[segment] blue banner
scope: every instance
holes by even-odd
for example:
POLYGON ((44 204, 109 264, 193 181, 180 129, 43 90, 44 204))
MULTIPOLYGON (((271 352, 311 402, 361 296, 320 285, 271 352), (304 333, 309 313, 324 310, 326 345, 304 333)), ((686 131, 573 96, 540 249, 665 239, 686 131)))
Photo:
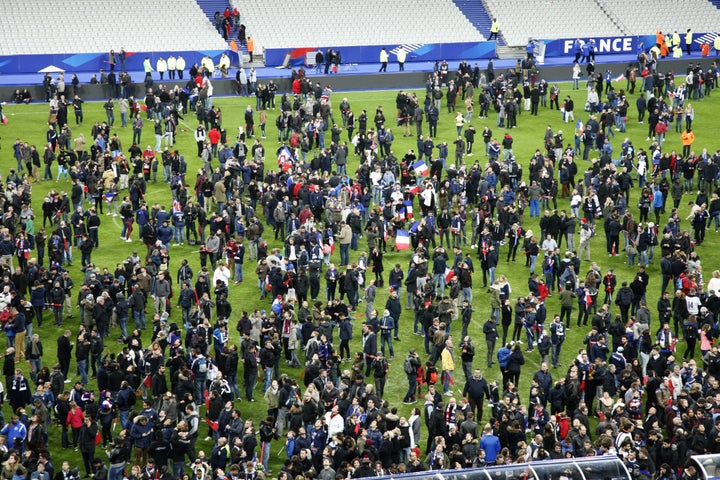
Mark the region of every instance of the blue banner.
MULTIPOLYGON (((110 70, 107 52, 94 53, 0 56, 0 73, 5 74, 22 74, 35 73, 49 66, 53 66, 70 73, 90 72, 97 73, 101 69, 110 70)), ((176 58, 181 55, 186 62, 185 73, 196 63, 199 65, 205 56, 210 56, 216 65, 222 53, 227 52, 233 65, 237 65, 238 61, 237 53, 227 50, 214 50, 210 51, 193 51, 127 52, 125 64, 128 71, 143 71, 143 62, 147 56, 150 60, 151 64, 154 69, 160 56, 166 59, 173 54, 176 58)), ((118 58, 116 66, 116 73, 120 71, 120 63, 118 58)), ((65 80, 69 82, 69 77, 65 80)))
MULTIPOLYGON (((592 37, 596 43, 596 55, 611 54, 625 54, 636 53, 639 44, 638 37, 634 36, 626 37, 592 37)), ((576 39, 571 38, 569 39, 539 40, 545 44, 545 57, 574 56, 574 43, 576 39)), ((581 43, 589 42, 590 38, 580 38, 581 43)), ((646 47, 648 48, 653 45, 652 44, 646 47)))
MULTIPOLYGON (((597 37, 583 37, 579 38, 581 44, 590 41, 591 38, 595 40, 596 48, 595 52, 597 56, 607 55, 630 54, 638 54, 641 48, 646 52, 656 43, 656 36, 654 35, 597 37)), ((575 38, 564 38, 566 39, 537 40, 545 44, 545 57, 560 57, 565 56, 574 57, 574 46, 575 38)), ((716 33, 693 33, 693 49, 697 51, 700 43, 709 39, 715 37, 716 33)), ((681 42, 684 50, 685 33, 680 31, 681 42)), ((710 39, 709 43, 713 43, 710 39)))
POLYGON ((406 53, 406 62, 422 62, 447 60, 452 61, 496 58, 496 42, 491 40, 486 42, 448 43, 438 44, 370 45, 352 46, 328 46, 300 47, 292 49, 265 49, 266 66, 281 66, 285 60, 286 55, 290 54, 290 64, 294 66, 304 65, 307 57, 312 65, 318 48, 325 54, 329 48, 340 52, 342 64, 356 64, 379 63, 380 50, 384 47, 389 54, 389 63, 397 63, 397 58, 396 54, 402 46, 406 53))

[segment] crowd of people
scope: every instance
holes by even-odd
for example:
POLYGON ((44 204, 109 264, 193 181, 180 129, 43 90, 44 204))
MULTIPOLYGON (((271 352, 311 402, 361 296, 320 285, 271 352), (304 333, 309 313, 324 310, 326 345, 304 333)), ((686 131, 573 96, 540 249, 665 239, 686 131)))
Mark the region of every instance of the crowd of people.
MULTIPOLYGON (((584 456, 618 455, 637 478, 696 478, 686 462, 690 454, 718 452, 720 355, 717 349, 720 271, 704 276, 700 257, 710 219, 719 217, 717 153, 665 151, 658 137, 644 150, 627 141, 612 149, 624 95, 610 84, 587 121, 575 129, 575 146, 549 125, 526 169, 514 157, 511 130, 521 113, 547 107, 540 85, 558 110, 559 87, 550 87, 528 68, 500 74, 476 70, 463 62, 454 75, 445 64, 430 76, 424 100, 405 90, 397 94, 395 115, 385 109, 355 112, 346 98, 334 110, 330 90, 298 73, 291 92, 281 94, 276 121, 278 149, 264 149, 265 120, 256 135, 253 109, 249 106, 234 143, 224 128, 201 66, 191 80, 197 103, 169 90, 148 91, 143 104, 165 146, 141 150, 139 138, 125 154, 111 119, 93 124, 91 148, 67 128, 68 99, 57 90, 50 99, 51 119, 42 158, 30 139, 15 142, 16 166, 5 179, 0 250, 2 319, 8 342, 4 363, 6 397, 14 413, 0 433, 6 479, 17 475, 46 480, 73 480, 81 475, 67 463, 56 473, 48 446, 49 432, 60 429, 62 447, 80 450, 86 474, 98 479, 254 479, 269 475, 271 450, 284 449, 284 462, 274 478, 350 478, 584 456), (143 246, 115 265, 96 265, 91 257, 100 245, 103 204, 122 221, 121 240, 143 246), (195 106, 197 152, 179 152, 162 126, 176 117, 184 100, 195 106), (51 189, 42 202, 43 227, 35 229, 31 180, 54 180, 54 168, 72 187, 51 189), (482 118, 494 107, 504 134, 482 130, 484 148, 473 153, 476 88, 482 118), (407 376, 407 416, 385 390, 391 367, 407 376), (42 321, 68 328, 57 340, 57 362, 44 356, 42 321), (144 195, 160 169, 173 201, 149 203, 144 195), (235 401, 254 402, 261 398, 268 405, 266 418, 243 419, 235 401), (237 286, 251 276, 260 308, 239 307, 237 286), (390 122, 418 142, 398 159, 390 122), (437 122, 457 126, 453 163, 447 142, 437 139, 437 122), (599 267, 599 255, 619 256, 624 253, 629 267, 621 273, 599 267), (174 245, 198 245, 198 263, 172 258, 174 245), (527 285, 511 285, 505 275, 525 260, 527 285), (399 345, 411 333, 423 337, 423 353, 399 345), (192 185, 185 159, 196 155, 203 162, 192 185), (388 251, 409 249, 412 253, 386 270, 388 251), (540 367, 519 384, 529 355, 538 355, 540 367), (562 346, 570 334, 584 341, 578 352, 563 353, 562 346), (204 428, 215 445, 206 453, 195 445, 204 428), (591 253, 591 239, 603 230, 607 249, 591 253), (688 218, 677 214, 683 197, 693 195, 688 218), (659 262, 660 279, 652 281, 645 269, 659 262), (278 155, 278 168, 265 169, 265 157, 278 155), (540 229, 534 234, 525 217, 527 208, 540 229), (655 306, 648 301, 649 290, 662 293, 655 306), (360 352, 351 351, 351 340, 362 337, 360 352), (97 379, 97 392, 87 389, 90 374, 97 379), (547 311, 552 295, 560 312, 547 311), (28 361, 30 378, 19 368, 28 361), (487 351, 474 358, 482 341, 487 351), (109 462, 97 451, 108 448, 109 462)), ((659 82, 644 94, 656 117, 674 108, 663 99, 671 84, 659 82)), ((257 110, 263 120, 275 106, 275 89, 266 88, 257 110)), ((133 129, 143 130, 140 101, 132 100, 133 129)))

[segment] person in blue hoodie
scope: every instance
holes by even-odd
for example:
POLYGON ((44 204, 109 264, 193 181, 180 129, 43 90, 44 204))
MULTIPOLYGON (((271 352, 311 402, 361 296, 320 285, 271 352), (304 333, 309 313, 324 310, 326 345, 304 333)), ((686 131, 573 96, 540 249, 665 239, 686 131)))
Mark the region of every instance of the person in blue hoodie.
POLYGON ((574 62, 579 62, 580 58, 582 54, 582 44, 579 38, 574 40, 573 44, 574 62))
POLYGON ((512 341, 510 344, 506 344, 498 350, 497 355, 498 364, 502 373, 503 379, 503 386, 507 384, 509 376, 506 371, 506 369, 511 351, 512 341))
POLYGON ((142 206, 141 208, 136 211, 136 222, 139 228, 138 227, 139 238, 142 239, 142 231, 144 226, 148 223, 149 219, 149 214, 146 206, 142 206))
POLYGON ((584 61, 588 62, 590 57, 590 54, 591 46, 589 42, 586 42, 582 44, 581 49, 581 57, 578 63, 582 63, 584 61))

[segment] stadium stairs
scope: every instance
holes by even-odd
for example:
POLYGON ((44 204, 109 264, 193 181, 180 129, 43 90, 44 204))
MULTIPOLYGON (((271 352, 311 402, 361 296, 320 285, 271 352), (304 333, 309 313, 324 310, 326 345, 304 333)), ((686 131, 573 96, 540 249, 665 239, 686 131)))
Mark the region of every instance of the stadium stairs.
MULTIPOLYGON (((488 12, 487 8, 482 0, 453 0, 453 2, 470 22, 485 38, 489 38, 492 23, 492 19, 488 12)), ((501 34, 498 42, 498 46, 506 44, 501 34)))
MULTIPOLYGON (((621 18, 612 11, 609 7, 604 0, 594 0, 595 3, 599 8, 617 27, 621 31, 623 35, 631 35, 631 29, 626 26, 623 22, 621 18)), ((720 0, 716 1, 720 2, 720 0)))
MULTIPOLYGON (((226 8, 233 9, 233 6, 229 0, 195 0, 212 24, 215 25, 215 12, 218 12, 222 15, 226 8)), ((252 67, 260 67, 264 66, 264 61, 262 52, 255 52, 253 62, 249 64, 249 56, 246 45, 240 45, 237 39, 238 29, 239 25, 232 28, 230 36, 228 40, 228 45, 234 38, 239 53, 243 54, 243 66, 247 68, 252 67)), ((233 66, 236 66, 232 55, 233 66)))
POLYGON ((720 0, 708 0, 709 2, 717 8, 720 9, 720 0))

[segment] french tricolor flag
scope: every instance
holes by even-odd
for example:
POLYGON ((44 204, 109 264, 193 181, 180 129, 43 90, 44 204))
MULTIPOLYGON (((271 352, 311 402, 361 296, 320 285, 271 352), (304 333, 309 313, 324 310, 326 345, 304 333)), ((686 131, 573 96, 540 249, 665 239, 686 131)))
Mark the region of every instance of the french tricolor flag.
POLYGON ((424 161, 420 160, 420 161, 416 162, 413 164, 413 168, 415 172, 417 175, 426 176, 430 173, 424 161))
POLYGON ((582 121, 583 120, 578 119, 577 123, 576 124, 576 129, 578 130, 582 133, 584 129, 584 125, 582 121))
POLYGON ((413 202, 409 200, 407 200, 403 202, 404 208, 403 208, 405 215, 406 218, 408 219, 413 217, 413 202))
POLYGON ((416 185, 414 186, 409 188, 408 190, 411 194, 415 195, 420 193, 421 189, 422 188, 418 185, 416 185))
POLYGON ((396 235, 396 246, 397 250, 408 250, 410 247, 410 236, 407 230, 397 230, 396 235))
POLYGON ((281 165, 287 162, 291 162, 293 159, 293 155, 290 149, 286 146, 284 146, 280 151, 278 155, 278 165, 281 165))

